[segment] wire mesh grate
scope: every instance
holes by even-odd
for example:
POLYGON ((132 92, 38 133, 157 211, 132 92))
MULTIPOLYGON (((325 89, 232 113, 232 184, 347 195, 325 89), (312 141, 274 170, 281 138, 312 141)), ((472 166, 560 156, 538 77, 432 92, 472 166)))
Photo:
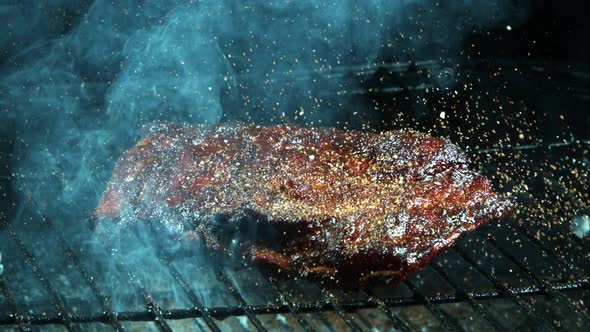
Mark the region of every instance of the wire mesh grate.
MULTIPOLYGON (((62 324, 67 327, 74 323, 93 322, 108 323, 116 329, 120 328, 120 321, 162 321, 158 325, 162 331, 167 329, 166 320, 203 317, 211 329, 217 328, 211 317, 247 316, 258 330, 266 330, 256 316, 262 314, 280 314, 289 313, 296 314, 294 308, 300 313, 325 311, 337 309, 344 318, 351 312, 364 308, 376 308, 390 312, 390 317, 398 317, 391 311, 390 307, 424 304, 442 323, 447 330, 460 330, 457 323, 450 319, 446 313, 437 307, 438 304, 468 301, 488 320, 492 321, 476 301, 507 296, 515 300, 530 315, 540 322, 546 320, 536 315, 533 308, 522 300, 520 296, 548 294, 547 287, 543 285, 518 289, 509 288, 499 283, 493 276, 487 275, 495 284, 497 291, 474 293, 465 291, 454 284, 455 293, 447 296, 428 297, 420 294, 418 288, 410 282, 406 282, 413 294, 412 296, 392 299, 382 299, 373 297, 360 301, 339 302, 336 306, 328 301, 296 306, 286 301, 280 305, 253 306, 246 303, 243 299, 239 300, 240 305, 233 307, 204 309, 201 305, 191 309, 164 310, 157 309, 154 301, 146 290, 139 285, 135 285, 146 299, 146 311, 116 312, 108 311, 108 301, 94 283, 91 287, 95 289, 105 305, 103 313, 86 315, 67 313, 62 302, 57 302, 59 311, 56 316, 30 316, 19 314, 13 301, 11 306, 14 311, 10 316, 1 318, 0 323, 21 325, 62 324)), ((562 292, 579 290, 586 287, 588 280, 579 279, 568 282, 551 285, 551 293, 557 293, 559 297, 564 296, 562 292)), ((33 271, 38 271, 40 279, 49 281, 34 263, 35 259, 30 253, 22 251, 33 271)), ((471 264, 477 268, 477 264, 460 246, 454 249, 471 264)), ((12 228, 7 229, 15 242, 26 250, 23 243, 12 228)), ((219 277, 225 281, 230 289, 235 289, 226 273, 220 272, 219 277)), ((434 264, 438 273, 448 278, 447 274, 440 264, 434 264)), ((3 281, 0 285, 5 296, 11 292, 3 281)), ((139 283, 136 276, 129 273, 131 284, 139 283)), ((65 247, 64 254, 76 258, 72 251, 65 247)), ((92 280, 81 264, 77 264, 83 274, 92 280)), ((327 290, 323 290, 325 297, 332 297, 327 290)), ((399 319, 393 318, 392 322, 399 326, 399 319)), ((347 324, 355 325, 350 317, 347 324)), ((493 322, 493 326, 500 327, 499 323, 493 322)), ((547 322, 547 327, 556 328, 547 322)), ((182 284, 182 280, 179 276, 178 282, 182 284)), ((59 301, 59 296, 52 300, 59 301)), ((241 296, 236 291, 235 296, 241 296)), ((47 287, 51 287, 47 281, 47 287)))

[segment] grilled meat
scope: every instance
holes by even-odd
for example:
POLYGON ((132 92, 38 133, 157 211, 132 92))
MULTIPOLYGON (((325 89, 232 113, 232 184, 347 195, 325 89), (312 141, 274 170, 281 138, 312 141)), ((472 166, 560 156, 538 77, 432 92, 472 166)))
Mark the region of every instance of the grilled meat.
POLYGON ((466 157, 458 148, 447 140, 412 131, 391 131, 378 134, 323 128, 307 128, 286 125, 265 127, 234 123, 215 126, 196 126, 172 124, 156 124, 148 132, 147 137, 121 156, 94 215, 95 220, 110 219, 126 224, 139 220, 163 223, 187 237, 202 238, 208 247, 223 250, 238 247, 245 258, 285 275, 329 280, 342 284, 377 282, 394 285, 412 272, 420 269, 438 253, 480 225, 504 217, 511 209, 511 202, 495 193, 486 178, 469 169, 466 157))

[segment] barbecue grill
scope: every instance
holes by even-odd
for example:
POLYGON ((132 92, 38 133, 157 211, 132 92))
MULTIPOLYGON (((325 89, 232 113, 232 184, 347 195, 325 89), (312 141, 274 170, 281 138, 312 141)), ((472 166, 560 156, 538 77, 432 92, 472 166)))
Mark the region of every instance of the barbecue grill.
MULTIPOLYGON (((28 145, 20 142, 19 128, 0 127, 0 330, 42 331, 252 331, 485 331, 489 330, 558 331, 590 331, 590 237, 583 227, 590 214, 590 118, 584 109, 588 106, 590 69, 586 64, 562 64, 551 59, 521 60, 488 51, 490 58, 472 57, 460 63, 443 57, 353 66, 335 65, 321 70, 284 73, 295 81, 307 82, 306 88, 316 92, 323 106, 338 108, 343 115, 340 120, 319 116, 326 125, 365 130, 411 128, 450 138, 469 154, 473 167, 490 179, 498 192, 512 192, 519 204, 515 215, 500 223, 490 224, 470 233, 396 288, 364 287, 342 289, 303 279, 280 280, 241 260, 209 251, 198 244, 180 245, 175 239, 162 237, 157 221, 104 238, 85 222, 91 211, 69 212, 81 208, 73 202, 60 207, 61 213, 48 214, 35 188, 27 187, 36 174, 17 174, 13 168, 27 152, 28 145)), ((64 170, 52 163, 50 177, 37 180, 60 183, 64 170)), ((226 94, 220 106, 229 108, 244 101, 241 95, 226 94)), ((89 91, 107 91, 110 83, 96 81, 84 86, 89 91)), ((230 79, 220 90, 237 89, 230 79)), ((88 202, 83 209, 95 207, 97 202, 88 202)), ((306 109, 313 109, 318 101, 312 100, 306 109)), ((245 82, 258 77, 243 75, 245 82)), ((255 94, 244 85, 244 94, 255 94)), ((236 120, 249 119, 238 113, 236 120)), ((291 102, 305 96, 293 95, 291 102)), ((292 121, 306 121, 295 116, 292 121)))

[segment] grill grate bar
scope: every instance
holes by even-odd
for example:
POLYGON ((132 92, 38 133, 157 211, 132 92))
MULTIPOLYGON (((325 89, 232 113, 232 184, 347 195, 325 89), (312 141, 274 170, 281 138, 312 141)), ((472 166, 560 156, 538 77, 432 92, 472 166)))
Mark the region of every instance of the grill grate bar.
MULTIPOLYGON (((138 293, 144 300, 144 306, 147 310, 147 313, 152 317, 149 320, 154 322, 158 327, 162 331, 169 332, 173 331, 166 321, 161 308, 152 297, 148 291, 142 286, 137 277, 133 272, 129 271, 121 261, 113 257, 113 260, 115 260, 115 266, 122 272, 128 276, 127 282, 132 286, 133 286, 138 293)), ((104 251, 108 256, 109 253, 106 247, 101 246, 104 251)))
POLYGON ((577 245, 582 248, 590 246, 589 245, 589 243, 570 232, 566 230, 567 232, 568 239, 573 242, 577 245))
POLYGON ((308 322, 302 317, 295 306, 288 300, 286 295, 282 292, 277 284, 276 280, 272 278, 268 278, 266 279, 271 286, 274 291, 278 294, 280 299, 282 303, 288 307, 289 311, 297 320, 304 330, 309 332, 314 331, 314 328, 310 326, 308 322))
MULTIPOLYGON (((172 330, 163 317, 161 310, 149 293, 137 281, 137 277, 131 272, 127 270, 121 262, 117 261, 116 264, 117 268, 125 273, 129 277, 128 281, 138 292, 143 298, 145 302, 144 306, 146 307, 148 313, 152 314, 152 319, 161 331, 172 332, 172 330)), ((107 322, 111 323, 117 331, 119 326, 123 331, 124 329, 117 320, 117 314, 112 312, 110 309, 110 301, 103 296, 102 292, 94 282, 88 272, 79 264, 79 260, 72 249, 68 246, 66 241, 52 225, 49 219, 43 217, 44 222, 57 234, 68 256, 73 259, 75 258, 78 262, 77 265, 82 273, 84 278, 91 282, 90 286, 95 294, 101 301, 107 317, 109 318, 107 322)))
POLYGON ((35 261, 35 257, 29 252, 24 243, 18 236, 14 230, 10 225, 7 225, 7 230, 19 249, 23 255, 27 264, 32 270, 36 278, 40 281, 42 285, 49 294, 58 312, 58 316, 61 317, 61 324, 65 326, 70 331, 78 331, 79 329, 72 324, 71 314, 66 311, 64 303, 60 296, 57 292, 51 285, 48 278, 41 272, 41 270, 35 261))
MULTIPOLYGON (((543 317, 536 314, 531 306, 520 298, 518 293, 502 284, 494 275, 489 273, 482 268, 481 268, 479 264, 465 252, 465 250, 458 245, 451 248, 460 255, 464 259, 473 266, 476 270, 493 283, 496 288, 502 293, 506 295, 510 298, 522 308, 529 317, 536 321, 540 322, 549 330, 554 331, 558 329, 555 324, 548 321, 543 317)), ((538 289, 544 294, 544 292, 539 287, 538 289)))
POLYGON ((217 275, 219 279, 225 283, 233 297, 238 301, 238 305, 241 310, 248 318, 256 328, 259 331, 266 331, 259 319, 255 315, 255 314, 247 304, 243 298, 236 289, 236 288, 230 278, 227 274, 224 269, 220 268, 217 271, 217 275))
POLYGON ((485 154, 501 152, 514 151, 532 150, 539 149, 547 149, 563 147, 576 146, 581 147, 584 145, 589 145, 590 142, 583 140, 574 140, 570 141, 566 141, 546 143, 535 143, 519 145, 515 145, 495 147, 475 149, 474 153, 479 154, 485 154))
POLYGON ((353 331, 362 331, 362 328, 355 323, 347 312, 344 311, 341 305, 335 298, 333 294, 324 288, 320 286, 320 288, 322 295, 328 303, 332 306, 334 310, 344 321, 353 331))
POLYGON ((219 328, 215 323, 205 307, 202 304, 192 289, 180 274, 178 271, 169 261, 162 257, 160 257, 160 260, 168 270, 173 277, 176 281, 181 287, 200 315, 204 320, 207 325, 212 331, 217 332, 222 332, 219 328))
POLYGON ((362 291, 366 293, 368 297, 368 301, 373 304, 377 306, 392 322, 394 327, 397 331, 406 332, 410 332, 412 331, 408 325, 402 320, 386 305, 384 301, 375 295, 370 289, 362 288, 362 291))
POLYGON ((448 331, 461 331, 463 330, 460 326, 455 319, 450 316, 429 300, 418 288, 414 283, 409 280, 406 280, 402 283, 405 283, 412 293, 414 298, 416 298, 417 302, 422 303, 442 324, 444 328, 448 331))
MULTIPOLYGON (((335 331, 336 329, 333 325, 334 322, 331 318, 330 321, 326 315, 318 315, 317 319, 323 324, 322 328, 326 328, 329 331, 335 331)), ((330 308, 331 310, 331 307, 330 308)))
MULTIPOLYGON (((236 289, 231 280, 227 274, 221 267, 216 270, 216 274, 219 279, 225 283, 232 296, 237 300, 241 313, 238 315, 245 315, 256 328, 259 331, 266 331, 266 330, 260 321, 255 315, 261 313, 259 312, 255 314, 250 308, 250 307, 236 289)), ((187 226, 188 228, 192 228, 200 226, 193 220, 192 226, 187 226)))
POLYGON ((442 267, 437 261, 431 265, 436 272, 450 285, 454 288, 456 295, 469 303, 473 310, 486 320, 486 321, 492 325, 492 327, 498 331, 502 331, 505 329, 499 321, 489 314, 481 303, 476 302, 473 296, 457 284, 442 267))
MULTIPOLYGON (((156 250, 157 257, 162 265, 167 269, 170 274, 181 287, 196 310, 200 313, 200 317, 204 320, 209 329, 214 332, 220 332, 220 329, 209 314, 207 310, 193 290, 178 271, 171 263, 169 259, 163 254, 161 250, 156 250)), ((149 231, 153 233, 156 231, 151 227, 150 226, 149 231)), ((137 237, 139 235, 135 232, 132 233, 137 237)))
MULTIPOLYGON (((564 258, 557 254, 552 250, 547 247, 543 242, 536 237, 529 233, 524 227, 517 224, 515 227, 515 229, 526 236, 530 240, 533 242, 547 254, 552 258, 562 267, 569 267, 572 265, 564 260, 564 258)), ((584 280, 584 288, 589 289, 588 277, 579 272, 577 268, 571 269, 571 271, 580 279, 584 280)))
MULTIPOLYGON (((166 310, 162 314, 163 319, 174 320, 201 317, 201 313, 192 307, 185 309, 166 310)), ((119 321, 153 321, 153 314, 146 311, 128 311, 126 312, 117 312, 116 315, 119 321)), ((221 319, 231 316, 241 316, 246 314, 242 307, 215 307, 209 309, 209 314, 213 317, 221 319)), ((244 306, 255 314, 274 314, 289 313, 288 308, 284 305, 261 305, 259 306, 244 306)), ((94 314, 84 315, 72 314, 72 323, 83 323, 98 322, 109 323, 108 313, 95 313, 94 314)), ((32 325, 59 324, 63 319, 59 316, 37 315, 35 316, 22 316, 23 320, 32 325)), ((334 310, 329 303, 315 303, 298 303, 298 313, 310 313, 334 310)), ((340 303, 341 309, 350 311, 369 308, 376 308, 375 304, 368 301, 349 301, 340 303)), ((386 306, 403 306, 421 304, 411 297, 382 299, 386 306)), ((454 303, 464 301, 456 295, 430 297, 429 301, 434 304, 454 303)), ((474 299, 481 300, 504 298, 504 295, 496 291, 471 293, 474 299)), ((512 290, 518 295, 525 295, 532 296, 545 294, 540 288, 534 287, 518 288, 512 290)), ((566 282, 555 287, 560 291, 576 291, 582 289, 581 282, 566 282)), ((0 317, 0 324, 15 324, 14 314, 13 314, 9 317, 0 317)))
POLYGON ((6 299, 10 308, 12 312, 11 317, 14 321, 21 331, 31 331, 31 330, 27 321, 23 320, 23 316, 18 312, 18 307, 10 290, 3 279, 0 275, 0 290, 6 299))
MULTIPOLYGON (((270 277, 265 279, 269 284, 274 291, 278 294, 282 304, 288 308, 290 314, 294 316, 305 331, 314 331, 313 327, 311 327, 307 321, 301 316, 297 308, 287 298, 283 292, 282 292, 277 284, 277 281, 270 277)), ((250 268, 246 263, 242 262, 242 266, 246 268, 250 268)), ((247 304, 245 308, 249 307, 247 304)), ((245 300, 244 303, 245 305, 245 300)))
POLYGON ((157 305, 155 301, 142 285, 140 284, 136 275, 132 272, 128 271, 125 267, 121 262, 117 261, 116 266, 128 276, 128 281, 136 290, 143 298, 145 302, 144 305, 146 308, 148 313, 151 313, 152 319, 158 326, 160 330, 168 332, 172 332, 171 328, 168 324, 163 316, 161 308, 157 305))
POLYGON ((66 247, 66 253, 78 268, 83 277, 91 289, 94 294, 98 299, 102 305, 102 309, 106 312, 109 318, 109 322, 113 328, 117 331, 124 331, 123 327, 112 310, 111 302, 102 292, 98 287, 98 285, 94 282, 93 278, 85 268, 81 264, 79 258, 75 254, 71 248, 66 247))
POLYGON ((582 248, 590 249, 590 247, 589 242, 587 242, 572 233, 570 229, 568 229, 568 227, 563 224, 558 224, 554 227, 559 230, 560 234, 570 242, 573 242, 573 245, 577 247, 582 248))
POLYGON ((109 322, 116 331, 124 331, 123 327, 112 310, 112 306, 110 301, 100 289, 86 268, 81 264, 80 260, 73 250, 67 244, 61 233, 54 228, 51 220, 44 216, 42 216, 42 220, 57 237, 66 254, 76 266, 84 279, 91 289, 93 293, 99 301, 101 303, 103 311, 109 316, 109 322))
POLYGON ((587 320, 590 320, 588 314, 580 310, 578 306, 574 304, 572 300, 558 291, 547 281, 530 270, 530 268, 524 264, 516 257, 500 245, 492 236, 488 240, 495 248, 508 258, 524 272, 529 277, 536 281, 540 285, 542 290, 548 295, 554 298, 556 298, 564 302, 577 314, 583 317, 587 320))

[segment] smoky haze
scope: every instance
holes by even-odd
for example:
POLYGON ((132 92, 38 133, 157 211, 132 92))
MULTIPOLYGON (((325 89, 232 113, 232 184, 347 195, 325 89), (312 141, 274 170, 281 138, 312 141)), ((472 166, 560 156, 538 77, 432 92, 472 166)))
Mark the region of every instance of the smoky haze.
MULTIPOLYGON (((79 212, 86 215, 96 202, 117 156, 137 139, 140 125, 155 120, 163 120, 213 123, 233 119, 260 122, 294 122, 294 110, 307 109, 305 121, 322 120, 328 125, 348 114, 339 114, 338 105, 326 105, 318 96, 318 88, 306 74, 339 66, 372 64, 386 58, 399 61, 459 57, 464 36, 474 29, 488 26, 510 19, 517 20, 522 10, 508 0, 452 1, 441 3, 429 0, 401 1, 263 1, 129 1, 14 1, 0 6, 0 16, 6 24, 0 40, 3 58, 0 96, 2 125, 16 128, 18 135, 15 171, 18 189, 26 192, 48 213, 73 213, 68 206, 83 199, 87 201, 79 212)), ((331 86, 321 86, 325 92, 339 89, 338 79, 334 79, 331 86)))
POLYGON ((510 0, 449 1, 417 0, 345 1, 289 0, 245 1, 232 0, 192 1, 65 1, 10 1, 0 5, 0 20, 3 24, 0 40, 0 126, 17 134, 12 175, 15 190, 35 203, 45 215, 67 223, 85 219, 96 205, 118 155, 138 141, 141 125, 158 120, 210 123, 233 120, 261 123, 297 122, 318 125, 330 125, 350 115, 341 111, 339 104, 330 103, 319 97, 320 92, 335 92, 343 86, 338 77, 318 88, 311 73, 331 70, 338 66, 368 66, 385 61, 403 61, 429 59, 461 59, 462 40, 470 32, 510 21, 514 25, 522 19, 524 11, 510 0))

